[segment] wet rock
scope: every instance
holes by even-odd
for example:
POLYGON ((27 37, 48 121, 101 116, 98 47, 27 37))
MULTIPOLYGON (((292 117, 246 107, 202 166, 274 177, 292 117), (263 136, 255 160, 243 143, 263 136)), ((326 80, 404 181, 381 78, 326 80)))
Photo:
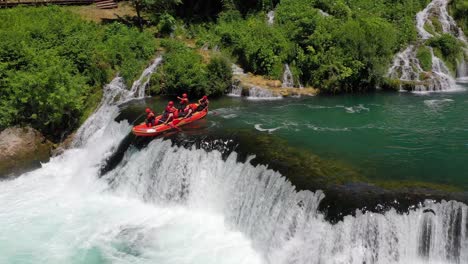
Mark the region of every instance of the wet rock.
POLYGON ((51 152, 52 156, 56 156, 62 154, 65 150, 69 149, 72 145, 74 137, 76 133, 71 133, 73 134, 68 135, 61 143, 56 146, 54 146, 55 148, 51 150, 51 152))
POLYGON ((49 160, 51 152, 52 144, 38 131, 29 127, 19 128, 21 127, 11 127, 4 130, 0 133, 0 178, 17 175, 41 166, 41 162, 45 162, 49 160))

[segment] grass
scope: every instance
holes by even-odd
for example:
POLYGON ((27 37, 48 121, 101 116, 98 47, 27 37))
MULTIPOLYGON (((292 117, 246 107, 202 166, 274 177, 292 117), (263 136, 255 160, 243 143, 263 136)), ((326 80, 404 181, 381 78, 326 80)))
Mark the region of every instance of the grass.
POLYGON ((62 7, 65 9, 77 14, 81 17, 86 20, 95 22, 99 23, 111 20, 121 19, 127 17, 132 17, 136 16, 136 12, 129 2, 118 2, 118 8, 114 9, 100 9, 95 6, 97 5, 75 6, 68 6, 62 7))

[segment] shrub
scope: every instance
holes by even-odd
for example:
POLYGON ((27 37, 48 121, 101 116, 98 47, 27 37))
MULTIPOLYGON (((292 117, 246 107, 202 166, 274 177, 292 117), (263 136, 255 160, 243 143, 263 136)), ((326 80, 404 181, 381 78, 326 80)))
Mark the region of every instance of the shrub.
POLYGON ((416 56, 420 63, 420 64, 424 71, 430 71, 432 68, 432 56, 430 50, 426 46, 422 46, 418 48, 416 56))
POLYGON ((183 93, 188 93, 192 96, 199 96, 203 95, 220 96, 230 87, 232 75, 230 64, 227 59, 220 57, 215 57, 207 64, 203 63, 202 56, 192 49, 186 46, 182 42, 167 39, 162 41, 161 44, 166 50, 163 58, 164 62, 152 79, 153 83, 151 90, 153 94, 179 95, 183 93))
POLYGON ((141 70, 155 50, 155 45, 150 35, 144 34, 120 24, 102 26, 82 20, 78 17, 57 7, 19 8, 0 10, 0 90, 0 130, 8 126, 20 124, 30 124, 50 138, 57 139, 65 132, 69 132, 78 126, 83 113, 88 112, 87 107, 96 107, 87 103, 97 87, 102 87, 117 71, 130 83, 141 70))

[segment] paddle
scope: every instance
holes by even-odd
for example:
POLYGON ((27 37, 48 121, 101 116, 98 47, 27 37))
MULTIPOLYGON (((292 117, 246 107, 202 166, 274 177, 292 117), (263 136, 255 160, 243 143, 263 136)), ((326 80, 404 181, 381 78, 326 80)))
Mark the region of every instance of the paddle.
MULTIPOLYGON (((179 131, 179 132, 183 131, 181 129, 169 123, 166 124, 173 128, 179 131)), ((160 120, 159 118, 158 123, 163 123, 161 119, 160 120)))
POLYGON ((146 114, 144 113, 142 114, 135 119, 132 123, 131 125, 132 125, 139 119, 144 115, 146 114))

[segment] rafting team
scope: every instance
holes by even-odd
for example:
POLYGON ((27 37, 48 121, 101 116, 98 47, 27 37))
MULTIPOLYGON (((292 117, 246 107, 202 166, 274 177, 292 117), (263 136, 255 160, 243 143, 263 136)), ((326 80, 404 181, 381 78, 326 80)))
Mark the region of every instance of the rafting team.
MULTIPOLYGON (((157 123, 167 124, 171 121, 177 118, 183 117, 184 118, 189 118, 195 112, 202 111, 207 108, 209 103, 208 98, 205 94, 202 98, 198 100, 198 104, 189 104, 189 100, 187 94, 185 93, 180 97, 176 97, 179 101, 179 108, 174 107, 174 102, 170 100, 165 108, 162 118, 157 123)), ((150 108, 146 108, 147 117, 145 122, 147 127, 151 127, 156 125, 156 116, 150 108)))

